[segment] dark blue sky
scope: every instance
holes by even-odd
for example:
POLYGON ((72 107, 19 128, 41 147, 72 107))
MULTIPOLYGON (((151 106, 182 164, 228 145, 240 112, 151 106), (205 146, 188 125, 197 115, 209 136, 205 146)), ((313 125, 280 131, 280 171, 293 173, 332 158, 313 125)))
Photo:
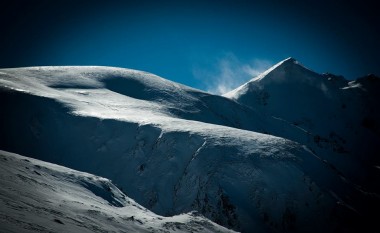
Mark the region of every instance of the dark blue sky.
POLYGON ((142 70, 154 73, 168 79, 201 89, 215 90, 215 84, 222 75, 229 79, 236 73, 235 81, 227 81, 231 87, 249 79, 252 74, 290 56, 294 57, 306 66, 318 72, 328 72, 343 75, 349 80, 370 73, 380 74, 379 56, 380 52, 380 26, 375 4, 362 1, 235 1, 194 1, 9 1, 12 3, 1 3, 0 67, 38 66, 43 65, 98 65, 115 66, 142 70))

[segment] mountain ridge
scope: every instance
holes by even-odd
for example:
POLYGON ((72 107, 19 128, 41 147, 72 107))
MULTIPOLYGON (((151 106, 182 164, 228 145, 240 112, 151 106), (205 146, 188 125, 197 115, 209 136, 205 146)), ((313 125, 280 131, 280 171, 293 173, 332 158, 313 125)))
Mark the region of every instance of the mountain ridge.
MULTIPOLYGON (((292 97, 279 91, 284 82, 262 83, 243 95, 246 102, 241 99, 227 98, 210 94, 165 80, 149 73, 110 67, 35 67, 31 68, 0 69, 0 94, 3 104, 0 119, 0 149, 26 155, 111 179, 139 203, 155 212, 166 216, 196 210, 211 220, 226 227, 245 232, 269 232, 287 231, 291 232, 350 231, 354 232, 365 224, 371 227, 374 222, 369 211, 380 205, 376 195, 372 197, 368 193, 378 193, 376 182, 377 170, 366 169, 377 164, 377 157, 370 152, 363 161, 356 153, 366 147, 368 153, 377 145, 378 139, 371 135, 373 122, 377 122, 376 114, 367 120, 366 127, 360 126, 362 114, 350 114, 366 110, 362 97, 367 93, 354 85, 342 88, 332 83, 327 86, 327 93, 320 87, 302 83, 309 89, 297 88, 290 93, 311 96, 316 105, 301 101, 300 95, 292 97), (293 97, 296 108, 282 112, 283 101, 293 97), (315 118, 318 105, 324 106, 325 110, 321 117, 315 118), (335 100, 326 107, 321 100, 335 100), (369 140, 355 142, 357 136, 369 140), (352 128, 345 129, 346 123, 352 123, 352 128), (347 101, 344 109, 341 100, 347 101), (339 117, 331 118, 337 111, 339 117), (314 224, 310 226, 310 219, 314 220, 314 224), (345 121, 333 120, 340 117, 345 121)), ((300 80, 309 74, 328 81, 329 77, 307 72, 291 59, 287 59, 285 64, 297 67, 295 74, 301 74, 300 80)), ((285 68, 284 62, 276 67, 285 68)), ((332 82, 337 79, 330 76, 332 82)))
MULTIPOLYGON (((305 136, 278 132, 271 132, 272 135, 276 135, 296 141, 307 146, 326 160, 330 162, 341 171, 356 182, 361 183, 367 178, 358 178, 359 174, 352 175, 352 170, 372 170, 373 165, 379 163, 377 144, 379 144, 379 133, 380 114, 376 106, 380 99, 378 92, 380 78, 373 75, 365 76, 353 81, 349 81, 340 76, 329 74, 317 74, 302 66, 295 59, 287 59, 269 69, 257 78, 253 79, 223 96, 233 100, 257 111, 289 123, 306 132, 305 136)), ((371 189, 380 190, 376 185, 371 185, 371 189)))
POLYGON ((194 212, 171 217, 165 217, 157 215, 144 208, 128 197, 113 184, 110 180, 41 161, 0 150, 1 169, 0 174, 1 178, 0 195, 2 202, 0 203, 1 209, 0 216, 2 223, 0 230, 8 232, 63 232, 98 232, 102 231, 137 232, 168 231, 175 227, 180 232, 192 232, 197 230, 207 232, 232 232, 213 223, 194 212), (33 214, 25 215, 25 211, 33 214), (5 219, 3 213, 7 214, 5 219))
POLYGON ((285 59, 274 65, 259 75, 253 78, 247 82, 236 88, 222 95, 229 98, 234 98, 234 95, 237 95, 238 92, 244 92, 249 91, 252 85, 267 85, 271 83, 277 84, 289 82, 295 83, 300 82, 307 82, 313 85, 320 82, 321 75, 304 66, 298 61, 294 58, 290 57, 285 59))

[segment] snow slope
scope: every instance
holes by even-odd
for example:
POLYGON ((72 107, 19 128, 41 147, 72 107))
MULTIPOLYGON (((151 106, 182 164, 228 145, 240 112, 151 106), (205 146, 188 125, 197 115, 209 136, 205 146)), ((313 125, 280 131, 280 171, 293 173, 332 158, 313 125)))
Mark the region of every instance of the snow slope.
POLYGON ((272 67, 262 74, 234 90, 223 95, 270 117, 277 119, 293 127, 293 130, 281 131, 279 127, 266 129, 270 134, 280 136, 306 145, 319 156, 328 161, 348 178, 354 182, 363 185, 368 190, 379 193, 380 189, 378 182, 380 175, 377 167, 380 163, 378 146, 380 142, 380 111, 378 107, 380 100, 380 79, 371 75, 349 82, 342 77, 329 74, 318 74, 308 69, 292 58, 288 58, 272 67))
POLYGON ((215 224, 194 212, 170 217, 159 216, 144 208, 126 196, 108 179, 77 171, 4 151, 0 151, 0 210, 1 232, 107 232, 233 232, 215 224))
POLYGON ((252 129, 258 130, 260 119, 254 114, 240 110, 238 115, 234 111, 238 105, 228 99, 207 93, 166 80, 155 75, 140 71, 110 67, 34 67, 30 68, 6 69, 1 70, 1 86, 20 91, 24 91, 34 95, 58 98, 69 105, 78 105, 76 114, 89 116, 127 120, 134 117, 133 121, 142 122, 149 122, 157 118, 161 120, 163 116, 169 116, 170 121, 173 117, 190 120, 194 120, 216 124, 238 127, 239 122, 251 121, 255 123, 252 129), (76 99, 77 104, 71 100, 76 99))
MULTIPOLYGON (((369 192, 353 182, 320 153, 312 148, 307 139, 311 134, 305 129, 289 124, 290 120, 284 120, 246 102, 241 105, 241 99, 228 96, 233 99, 212 95, 139 71, 108 67, 33 67, 0 70, 0 98, 2 102, 2 113, 0 117, 0 149, 18 153, 111 179, 129 196, 145 207, 160 215, 171 216, 196 210, 209 219, 226 227, 245 232, 324 232, 342 231, 351 232, 373 226, 375 220, 369 213, 378 206, 378 194, 369 192)), ((271 70, 282 69, 282 63, 271 70)))

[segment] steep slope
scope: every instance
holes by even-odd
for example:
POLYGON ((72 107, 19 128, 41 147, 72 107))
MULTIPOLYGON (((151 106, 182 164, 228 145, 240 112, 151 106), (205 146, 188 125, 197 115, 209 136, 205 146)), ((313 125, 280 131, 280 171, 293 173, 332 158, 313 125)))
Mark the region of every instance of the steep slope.
POLYGON ((380 122, 380 112, 377 106, 380 100, 379 92, 380 84, 380 79, 373 75, 349 82, 342 77, 329 74, 320 75, 306 68, 293 58, 288 58, 242 86, 224 95, 225 96, 266 115, 293 126, 293 130, 280 130, 280 127, 266 129, 271 134, 280 136, 306 145, 319 156, 328 161, 348 178, 358 184, 365 186, 365 189, 379 193, 380 189, 377 183, 380 174, 376 167, 380 162, 378 146, 380 142, 379 126, 380 122))
POLYGON ((196 210, 215 222, 224 226, 245 232, 285 232, 314 232, 353 231, 372 226, 374 218, 368 215, 379 197, 366 192, 349 181, 328 163, 306 147, 286 139, 237 128, 244 128, 261 132, 267 130, 288 135, 305 135, 305 132, 281 121, 265 117, 252 109, 227 98, 215 96, 183 86, 143 72, 109 67, 33 67, 35 68, 4 69, 0 70, 0 97, 2 101, 2 113, 0 117, 0 148, 105 177, 112 180, 137 202, 158 214, 168 216, 196 210))
POLYGON ((151 212, 124 195, 110 180, 85 173, 11 153, 0 151, 0 210, 1 232, 198 232, 232 232, 194 213, 186 214, 170 217, 162 217, 151 212))

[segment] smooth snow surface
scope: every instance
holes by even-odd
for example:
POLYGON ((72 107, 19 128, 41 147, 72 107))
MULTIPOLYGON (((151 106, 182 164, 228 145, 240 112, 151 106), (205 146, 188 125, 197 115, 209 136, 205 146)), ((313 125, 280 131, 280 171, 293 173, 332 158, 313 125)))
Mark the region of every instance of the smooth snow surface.
MULTIPOLYGON (((0 96, 2 103, 2 112, 0 116, 0 149, 17 153, 108 178, 138 203, 159 215, 170 216, 196 211, 218 224, 241 232, 350 232, 371 228, 375 223, 373 215, 368 214, 379 207, 379 187, 377 183, 379 159, 376 148, 379 143, 378 112, 373 107, 377 102, 378 78, 371 76, 349 83, 342 77, 331 75, 320 75, 302 66, 295 60, 290 58, 279 63, 258 77, 224 96, 216 96, 169 81, 145 72, 111 67, 39 67, 4 69, 0 70, 0 96)), ((102 193, 100 197, 113 205, 112 210, 124 203, 102 193)))

